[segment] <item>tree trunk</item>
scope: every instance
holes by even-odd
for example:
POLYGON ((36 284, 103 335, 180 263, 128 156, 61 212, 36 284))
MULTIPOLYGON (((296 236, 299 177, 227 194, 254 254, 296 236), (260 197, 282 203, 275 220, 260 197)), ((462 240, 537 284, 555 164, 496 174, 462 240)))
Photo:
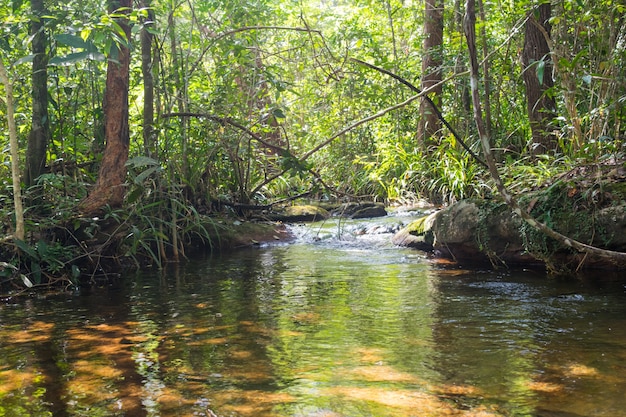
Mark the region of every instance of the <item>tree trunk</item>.
MULTIPOLYGON (((462 77, 461 74, 467 72, 466 61, 464 51, 455 53, 454 66, 454 83, 452 91, 452 95, 453 99, 451 104, 456 110, 452 112, 458 114, 456 122, 456 126, 462 130, 465 137, 469 137, 469 128, 472 121, 470 90, 465 77, 462 77)), ((453 18, 454 30, 462 34, 463 32, 463 11, 461 5, 461 0, 455 0, 453 7, 453 18)))
MULTIPOLYGON (((422 64, 422 90, 428 90, 432 93, 431 97, 436 106, 441 108, 441 104, 442 86, 441 87, 442 75, 441 69, 442 61, 443 29, 443 11, 444 7, 443 0, 425 0, 424 40, 423 48, 424 52, 422 64)), ((433 137, 441 130, 441 124, 438 117, 430 105, 426 100, 422 100, 420 106, 420 121, 418 127, 418 138, 425 149, 433 142, 433 137)))
POLYGON ((555 101, 550 91, 554 86, 552 76, 553 68, 550 49, 544 33, 549 36, 551 28, 549 22, 551 14, 551 3, 543 3, 529 13, 525 26, 525 33, 524 46, 522 54, 522 61, 523 77, 526 91, 527 109, 532 135, 533 146, 532 153, 536 155, 556 149, 557 143, 552 126, 555 116, 556 106, 555 101), (538 26, 542 27, 544 31, 539 30, 538 26))
MULTIPOLYGON (((118 44, 112 46, 108 62, 106 84, 103 106, 106 144, 97 181, 89 196, 80 203, 80 211, 85 214, 97 213, 105 206, 118 207, 122 204, 125 192, 124 183, 127 171, 125 164, 128 158, 129 144, 128 108, 129 72, 130 51, 128 45, 118 44)), ((126 14, 132 6, 132 0, 109 0, 109 9, 112 12, 122 7, 126 14)), ((117 18, 116 22, 124 31, 127 41, 130 42, 130 27, 126 18, 117 18)))
POLYGON ((28 140, 26 155, 26 166, 24 180, 26 187, 34 185, 36 180, 45 170, 47 146, 50 140, 50 133, 48 113, 47 65, 48 61, 46 50, 46 36, 44 30, 44 23, 41 16, 45 16, 44 0, 31 0, 31 6, 32 18, 31 27, 33 60, 32 67, 32 125, 28 140))
POLYGON ((154 85, 152 53, 153 34, 145 27, 154 25, 154 13, 151 7, 151 0, 141 0, 141 7, 148 9, 148 15, 141 32, 141 55, 144 97, 143 98, 143 138, 145 155, 151 157, 156 157, 156 152, 154 140, 154 85))
POLYGON ((22 204, 19 165, 19 155, 17 131, 14 114, 13 88, 1 58, 0 59, 0 81, 4 84, 5 88, 7 112, 7 120, 9 131, 11 162, 12 179, 16 225, 14 235, 18 240, 24 240, 25 234, 23 205, 22 204))
POLYGON ((480 34, 482 42, 483 54, 483 73, 484 95, 484 106, 485 126, 487 134, 490 138, 492 134, 491 109, 491 91, 490 68, 488 57, 489 55, 487 36, 485 26, 487 25, 486 16, 484 9, 483 0, 477 0, 477 4, 479 11, 479 16, 482 22, 480 26, 480 34))

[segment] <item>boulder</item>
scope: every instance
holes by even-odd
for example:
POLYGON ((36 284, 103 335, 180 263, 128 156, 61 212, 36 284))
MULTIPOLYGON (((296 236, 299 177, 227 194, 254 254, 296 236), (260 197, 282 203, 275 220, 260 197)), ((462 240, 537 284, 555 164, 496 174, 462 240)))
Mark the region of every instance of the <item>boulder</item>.
POLYGON ((433 250, 437 256, 453 259, 464 264, 488 264, 525 265, 542 263, 537 258, 528 252, 520 229, 524 224, 521 218, 510 211, 506 204, 489 200, 477 200, 463 200, 435 213, 430 230, 434 237, 433 250))
POLYGON ((414 221, 396 233, 392 238, 392 243, 399 246, 409 247, 425 251, 433 251, 434 236, 432 229, 432 224, 435 218, 435 213, 431 214, 414 221))
MULTIPOLYGON (((418 220, 396 234, 393 239, 394 244, 412 247, 431 252, 438 257, 449 258, 466 265, 521 265, 525 266, 546 265, 552 270, 563 271, 581 268, 596 268, 613 269, 624 267, 593 256, 582 254, 561 245, 541 232, 531 227, 518 216, 503 202, 494 200, 468 199, 456 203, 431 215, 418 220)), ((535 218, 563 234, 584 243, 614 251, 626 252, 626 202, 622 200, 611 200, 599 205, 588 200, 586 195, 577 196, 565 186, 559 186, 555 189, 540 191, 521 197, 522 207, 528 207, 535 218)))

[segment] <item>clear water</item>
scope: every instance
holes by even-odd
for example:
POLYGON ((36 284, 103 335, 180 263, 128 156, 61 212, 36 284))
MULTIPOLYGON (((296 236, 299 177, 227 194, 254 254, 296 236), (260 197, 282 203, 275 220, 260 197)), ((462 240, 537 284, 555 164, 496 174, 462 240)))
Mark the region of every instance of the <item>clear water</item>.
POLYGON ((554 280, 537 271, 468 271, 436 265, 416 251, 397 248, 388 243, 392 230, 411 219, 396 216, 365 223, 328 223, 295 228, 299 239, 293 244, 262 247, 198 259, 160 271, 146 271, 127 277, 112 285, 80 293, 14 298, 0 302, 0 416, 120 416, 321 417, 492 416, 626 416, 626 280, 619 274, 588 275, 571 280, 554 280))

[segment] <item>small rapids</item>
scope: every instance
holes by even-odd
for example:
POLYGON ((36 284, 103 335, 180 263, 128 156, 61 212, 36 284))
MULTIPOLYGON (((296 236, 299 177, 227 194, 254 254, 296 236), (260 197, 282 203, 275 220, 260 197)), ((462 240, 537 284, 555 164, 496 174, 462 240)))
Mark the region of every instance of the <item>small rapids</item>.
POLYGON ((288 226, 289 231, 295 238, 295 243, 322 245, 328 247, 362 249, 381 249, 394 247, 391 241, 393 235, 413 221, 431 213, 433 210, 392 210, 387 216, 375 218, 357 219, 350 219, 335 217, 322 221, 311 223, 292 224, 288 226))

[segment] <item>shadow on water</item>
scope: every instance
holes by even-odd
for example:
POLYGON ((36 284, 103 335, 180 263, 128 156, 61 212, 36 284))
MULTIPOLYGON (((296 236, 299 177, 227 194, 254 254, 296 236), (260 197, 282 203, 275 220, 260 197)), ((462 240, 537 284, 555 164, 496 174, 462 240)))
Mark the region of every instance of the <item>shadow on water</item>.
POLYGON ((589 275, 569 280, 555 280, 535 271, 468 271, 434 265, 418 252, 393 247, 387 239, 404 219, 390 218, 371 223, 317 224, 299 229, 299 242, 206 257, 159 271, 143 271, 114 285, 84 292, 10 301, 0 305, 0 416, 113 416, 330 417, 487 416, 626 416, 626 280, 618 274, 589 275))

